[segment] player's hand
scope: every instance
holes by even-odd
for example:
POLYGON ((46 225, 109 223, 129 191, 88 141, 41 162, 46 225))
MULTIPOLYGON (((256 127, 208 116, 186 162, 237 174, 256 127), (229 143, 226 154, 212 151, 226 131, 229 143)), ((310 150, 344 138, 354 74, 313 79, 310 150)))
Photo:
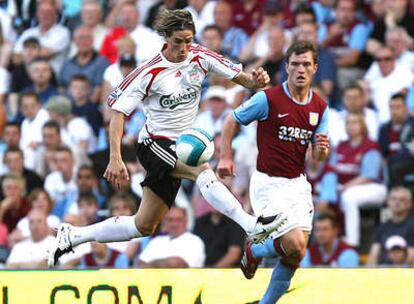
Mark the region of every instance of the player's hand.
POLYGON ((103 176, 107 181, 113 185, 118 187, 120 189, 121 185, 130 180, 128 172, 126 167, 122 160, 123 159, 111 159, 107 167, 103 176))
POLYGON ((317 145, 318 149, 323 150, 329 149, 330 145, 329 140, 329 138, 327 134, 317 134, 315 135, 316 141, 316 147, 317 145))
POLYGON ((262 88, 269 84, 270 80, 270 78, 267 72, 261 67, 260 66, 257 70, 255 69, 252 70, 252 72, 253 80, 255 81, 258 88, 262 88))
POLYGON ((217 173, 220 178, 224 178, 230 176, 234 176, 235 174, 235 165, 233 160, 231 159, 225 159, 221 158, 217 166, 217 173))

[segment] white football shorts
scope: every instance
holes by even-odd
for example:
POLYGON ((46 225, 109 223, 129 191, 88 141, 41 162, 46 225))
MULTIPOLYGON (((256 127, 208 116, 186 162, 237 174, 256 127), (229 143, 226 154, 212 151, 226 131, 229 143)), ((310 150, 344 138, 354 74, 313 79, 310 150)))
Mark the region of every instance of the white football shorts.
POLYGON ((314 210, 312 199, 312 193, 311 186, 304 175, 292 179, 280 177, 272 177, 260 172, 256 171, 252 175, 250 183, 250 199, 253 210, 256 216, 271 216, 282 212, 287 215, 287 221, 283 227, 269 236, 275 239, 284 235, 295 228, 299 228, 310 233, 312 229, 312 225, 314 210))

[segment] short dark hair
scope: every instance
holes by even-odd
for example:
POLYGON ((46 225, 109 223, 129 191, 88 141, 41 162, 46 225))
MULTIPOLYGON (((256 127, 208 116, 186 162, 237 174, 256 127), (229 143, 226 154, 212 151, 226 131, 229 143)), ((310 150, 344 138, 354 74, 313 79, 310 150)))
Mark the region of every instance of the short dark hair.
POLYGON ((23 47, 39 47, 40 49, 40 44, 39 40, 35 37, 30 37, 26 39, 25 39, 23 43, 23 47))
POLYGON ((89 85, 90 81, 89 80, 85 75, 81 74, 76 74, 70 79, 70 83, 72 83, 74 81, 78 81, 87 82, 89 85))
POLYGON ((77 201, 78 205, 79 205, 81 201, 87 201, 85 202, 91 203, 95 205, 98 205, 98 202, 96 196, 91 192, 82 192, 78 194, 80 195, 79 196, 77 201))
POLYGON ((294 14, 295 16, 299 14, 309 14, 313 16, 314 21, 316 21, 316 15, 314 10, 311 6, 306 3, 300 3, 296 8, 294 11, 294 14))
POLYGON ((69 153, 73 158, 73 153, 71 149, 68 146, 62 145, 58 147, 57 147, 55 151, 56 152, 65 152, 69 153))
POLYGON ((362 87, 356 83, 351 83, 351 84, 345 87, 344 89, 344 93, 349 90, 355 90, 360 91, 358 92, 362 95, 364 95, 364 91, 362 87))
POLYGON ((9 153, 19 153, 22 157, 23 158, 24 158, 24 154, 22 150, 17 146, 10 146, 5 150, 4 155, 5 155, 9 153))
POLYGON ((21 131, 21 126, 19 122, 12 121, 8 121, 7 123, 6 121, 5 128, 8 127, 14 127, 18 128, 19 132, 21 131))
POLYGON ((324 221, 326 220, 330 221, 333 228, 337 228, 337 221, 336 217, 333 212, 322 212, 318 214, 315 219, 315 222, 324 221))
POLYGON ((406 97, 406 95, 402 93, 396 93, 392 95, 390 99, 390 101, 395 100, 403 100, 405 103, 406 97))
POLYGON ((35 92, 34 91, 31 91, 23 93, 20 95, 20 105, 22 102, 23 98, 28 98, 26 97, 33 98, 38 102, 36 103, 39 103, 41 102, 40 99, 39 95, 35 92))
POLYGON ((169 37, 176 31, 191 30, 195 36, 196 31, 193 19, 191 13, 186 10, 182 9, 180 10, 165 10, 160 13, 155 22, 154 28, 159 34, 165 37, 169 37))
POLYGON ((309 52, 311 52, 315 65, 318 61, 318 56, 317 51, 315 47, 311 42, 305 41, 297 41, 292 43, 286 52, 285 59, 286 57, 286 62, 289 63, 290 56, 293 54, 297 54, 298 55, 303 54, 309 52))
POLYGON ((203 33, 206 33, 204 32, 211 30, 215 30, 218 34, 219 32, 220 37, 223 38, 223 32, 220 27, 219 27, 216 25, 209 25, 207 26, 203 29, 203 33))
POLYGON ((113 211, 115 202, 121 201, 125 203, 134 215, 137 209, 137 205, 135 200, 133 196, 131 194, 123 192, 118 192, 111 196, 108 202, 109 209, 112 215, 113 211))
POLYGON ((60 127, 59 123, 55 120, 49 120, 43 125, 42 129, 48 128, 53 129, 58 133, 60 133, 60 127))
POLYGON ((86 171, 90 171, 95 179, 96 177, 97 179, 97 176, 93 166, 85 164, 84 164, 80 166, 77 173, 77 177, 78 177, 80 172, 86 170, 86 171))

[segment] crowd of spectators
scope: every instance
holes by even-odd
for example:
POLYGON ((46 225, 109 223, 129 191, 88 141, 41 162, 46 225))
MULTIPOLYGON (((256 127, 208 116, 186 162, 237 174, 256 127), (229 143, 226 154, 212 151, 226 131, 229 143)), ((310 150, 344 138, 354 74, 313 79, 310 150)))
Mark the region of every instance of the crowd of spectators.
MULTIPOLYGON (((412 209, 414 182, 414 0, 292 0, 135 0, 7 0, 0 3, 0 264, 8 268, 45 268, 45 250, 53 240, 52 231, 62 222, 87 226, 110 216, 133 215, 139 206, 142 190, 139 184, 145 176, 145 171, 136 159, 135 148, 138 133, 145 123, 145 115, 139 107, 128 118, 122 143, 122 153, 131 177, 131 183, 115 189, 102 178, 109 156, 107 127, 111 115, 105 99, 131 71, 161 50, 164 40, 152 30, 157 15, 164 9, 188 9, 193 16, 196 27, 195 41, 241 64, 248 72, 262 65, 268 72, 273 86, 286 81, 284 52, 293 40, 306 40, 314 44, 319 51, 318 68, 312 87, 330 106, 330 134, 332 151, 328 162, 317 162, 308 157, 306 167, 308 178, 312 184, 316 213, 314 234, 302 266, 310 267, 314 265, 353 267, 363 264, 414 266, 414 219, 412 209), (381 213, 381 222, 375 228, 373 244, 362 244, 360 208, 374 208, 381 213), (364 260, 362 247, 372 247, 364 260)), ((126 242, 102 244, 94 242, 76 247, 73 253, 63 256, 59 268, 109 267, 237 267, 243 250, 245 235, 235 223, 210 208, 192 182, 184 181, 173 206, 155 236, 126 242)), ((221 130, 225 116, 255 93, 215 75, 210 75, 203 84, 200 109, 195 125, 203 128, 215 138, 216 149, 211 165, 217 165, 221 130)), ((234 193, 246 210, 250 210, 249 199, 249 182, 257 156, 255 126, 242 127, 233 144, 237 172, 234 177, 223 181, 234 193)))

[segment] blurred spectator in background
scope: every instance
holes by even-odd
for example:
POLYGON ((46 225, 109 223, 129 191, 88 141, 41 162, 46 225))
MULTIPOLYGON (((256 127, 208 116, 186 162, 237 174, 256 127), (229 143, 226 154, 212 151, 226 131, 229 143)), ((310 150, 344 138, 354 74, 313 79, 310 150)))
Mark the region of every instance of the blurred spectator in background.
POLYGON ((405 99, 405 95, 401 94, 396 94, 392 96, 389 104, 391 116, 391 120, 381 126, 379 138, 379 142, 382 154, 386 161, 389 177, 389 186, 404 185, 406 175, 414 172, 414 118, 409 116, 405 99))
POLYGON ((184 8, 191 13, 194 23, 196 31, 195 39, 198 41, 201 41, 201 34, 206 26, 214 24, 214 12, 216 1, 202 0, 188 0, 188 6, 184 8))
POLYGON ((79 268, 128 268, 129 264, 128 258, 125 254, 118 251, 114 249, 109 248, 106 243, 91 242, 91 246, 92 252, 86 254, 81 257, 80 262, 79 268))
MULTIPOLYGON (((269 33, 272 28, 278 27, 282 28, 283 12, 283 8, 277 1, 273 0, 269 0, 264 4, 263 9, 263 19, 261 23, 259 28, 251 35, 249 40, 245 47, 240 54, 240 61, 244 63, 250 62, 256 58, 266 56, 269 52, 269 33)), ((284 36, 284 30, 283 33, 284 36)))
MULTIPOLYGON (((98 137, 100 129, 103 124, 103 117, 100 109, 100 105, 93 102, 89 97, 90 87, 90 83, 87 77, 81 74, 76 74, 70 79, 69 85, 68 92, 73 102, 72 107, 72 112, 76 117, 80 117, 85 119, 92 128, 95 136, 98 137)), ((101 76, 103 73, 101 71, 101 76)))
MULTIPOLYGON (((76 117, 72 114, 72 103, 67 97, 60 95, 51 97, 45 106, 45 109, 48 110, 51 119, 55 120, 60 124, 62 141, 77 153, 85 155, 88 153, 94 153, 96 146, 96 138, 92 128, 91 127, 84 118, 76 117)), ((77 155, 77 158, 82 157, 81 155, 77 155)))
POLYGON ((381 265, 392 264, 391 256, 386 254, 390 250, 394 247, 389 244, 394 242, 397 235, 406 241, 407 253, 407 258, 405 263, 412 265, 414 261, 414 219, 409 215, 412 207, 412 194, 409 189, 399 186, 398 186, 391 189, 388 197, 387 204, 388 207, 391 212, 391 219, 379 226, 376 232, 375 240, 371 247, 367 265, 381 265))
POLYGON ((342 89, 354 82, 356 78, 361 78, 365 71, 358 66, 358 62, 369 37, 369 29, 367 25, 359 21, 358 20, 356 14, 356 3, 351 0, 340 0, 336 3, 335 10, 335 21, 328 23, 326 36, 322 40, 321 45, 328 48, 335 56, 335 62, 338 67, 337 83, 340 89, 342 89))
POLYGON ((33 210, 37 210, 42 212, 47 215, 47 223, 50 229, 51 233, 53 229, 57 229, 60 223, 60 219, 54 215, 50 214, 53 208, 53 202, 50 196, 45 190, 41 188, 37 188, 30 192, 27 198, 30 208, 29 215, 24 217, 18 222, 16 227, 10 235, 9 238, 9 246, 12 247, 18 242, 30 237, 30 233, 29 216, 33 210))
POLYGON ((201 42, 200 44, 215 52, 216 52, 224 56, 229 58, 229 54, 228 54, 222 50, 223 33, 219 27, 215 25, 207 25, 203 30, 201 37, 201 42))
POLYGON ((368 129, 368 135, 371 140, 377 140, 378 138, 379 123, 376 112, 373 109, 369 108, 364 98, 364 93, 362 88, 358 84, 354 83, 344 89, 342 97, 344 108, 340 112, 334 109, 330 109, 331 115, 335 115, 335 119, 330 120, 330 137, 332 146, 336 147, 340 141, 348 140, 348 135, 346 131, 346 118, 349 113, 362 114, 368 129))
MULTIPOLYGON (((89 28, 92 32, 93 38, 93 49, 96 51, 100 50, 106 35, 108 33, 109 29, 101 22, 103 13, 102 11, 101 2, 98 0, 84 0, 82 5, 81 12, 81 22, 82 26, 89 28)), ((78 52, 77 47, 74 41, 71 44, 70 49, 69 56, 72 57, 78 52)))
POLYGON ((335 16, 334 8, 335 2, 335 0, 320 0, 318 1, 312 1, 311 4, 313 9, 314 9, 318 24, 325 24, 330 23, 334 20, 335 16))
POLYGON ((17 146, 13 146, 8 148, 5 152, 4 158, 4 162, 8 169, 8 173, 22 178, 24 182, 24 188, 26 193, 30 193, 34 189, 43 187, 43 179, 37 175, 34 171, 27 169, 24 165, 24 155, 22 151, 17 146))
POLYGON ((9 174, 4 177, 1 184, 2 190, 4 197, 0 203, 0 222, 4 223, 7 226, 9 233, 15 228, 19 220, 25 216, 26 216, 29 210, 29 206, 25 196, 24 182, 23 178, 15 175, 9 174))
MULTIPOLYGON (((375 24, 366 48, 368 53, 376 57, 377 52, 384 46, 385 42, 386 32, 390 29, 400 26, 404 28, 408 33, 411 38, 414 38, 414 17, 410 13, 408 9, 408 0, 384 0, 385 8, 385 12, 384 16, 377 20, 375 24)), ((411 39, 410 47, 412 47, 412 41, 411 39)))
POLYGON ((237 61, 239 60, 239 56, 242 50, 248 42, 249 37, 242 29, 232 25, 232 20, 233 12, 231 4, 225 1, 221 0, 217 2, 214 11, 214 24, 221 29, 223 36, 221 47, 225 54, 227 54, 232 58, 237 61))
POLYGON ((204 111, 198 114, 194 123, 194 127, 201 128, 213 137, 217 133, 221 132, 225 118, 229 112, 230 108, 226 101, 226 90, 221 86, 210 86, 204 95, 203 100, 203 105, 204 111))
POLYGON ((172 206, 166 215, 164 222, 166 235, 157 236, 151 239, 145 249, 139 256, 138 267, 143 268, 188 268, 203 267, 205 259, 205 246, 202 240, 197 236, 192 233, 187 231, 187 215, 185 209, 176 206, 172 206))
POLYGON ((393 94, 405 91, 412 86, 414 79, 414 74, 410 67, 399 65, 396 64, 395 52, 390 46, 384 46, 379 49, 375 55, 375 58, 378 63, 380 75, 365 75, 364 80, 368 83, 371 93, 371 97, 374 105, 378 113, 380 123, 386 123, 390 118, 389 101, 393 94))
MULTIPOLYGON (((298 41, 306 41, 310 42, 314 45, 318 52, 318 69, 315 75, 313 80, 313 84, 319 86, 322 90, 324 95, 331 98, 334 91, 336 80, 337 74, 336 76, 337 67, 333 56, 327 49, 320 46, 317 41, 318 37, 317 36, 318 25, 314 22, 303 22, 297 27, 296 32, 294 39, 298 41)), ((285 69, 285 60, 279 69, 280 75, 280 81, 282 82, 286 81, 287 77, 287 73, 285 69)), ((330 102, 330 106, 334 106, 336 105, 330 102)))
POLYGON ((154 4, 149 8, 148 15, 144 24, 148 27, 153 29, 154 26, 154 22, 159 14, 161 12, 166 9, 170 10, 181 9, 185 8, 187 5, 187 1, 185 0, 162 0, 154 4))
POLYGON ((35 167, 35 159, 38 147, 39 147, 42 141, 42 127, 49 119, 49 115, 47 111, 43 109, 38 94, 31 92, 21 94, 21 109, 24 119, 21 126, 21 133, 20 146, 24 154, 24 162, 26 167, 33 170, 35 167))
POLYGON ((14 47, 14 52, 16 56, 16 62, 21 62, 21 56, 23 49, 23 42, 30 37, 34 37, 39 40, 41 45, 40 56, 46 60, 50 60, 50 63, 54 71, 57 75, 61 69, 70 41, 70 33, 67 28, 57 23, 58 13, 56 5, 53 1, 41 1, 36 7, 36 14, 39 24, 38 26, 25 30, 18 39, 14 47))
MULTIPOLYGON (((385 45, 393 49, 395 58, 395 62, 396 66, 404 66, 409 69, 414 70, 414 52, 409 49, 411 45, 411 39, 406 30, 402 27, 394 27, 387 30, 385 37, 385 45)), ((381 72, 378 61, 375 61, 369 68, 364 77, 370 79, 375 78, 381 76, 381 72)))
POLYGON ((385 244, 385 248, 387 251, 386 255, 388 260, 392 266, 396 266, 400 267, 405 266, 409 266, 407 263, 408 250, 407 245, 407 241, 402 237, 398 235, 396 235, 387 239, 386 243, 385 244))
MULTIPOLYGON (((26 87, 32 84, 32 82, 29 76, 29 71, 28 73, 30 63, 35 59, 39 57, 41 48, 40 43, 38 39, 33 37, 29 37, 23 42, 22 59, 22 63, 13 65, 11 72, 11 82, 10 93, 19 93, 26 87)), ((11 97, 9 95, 9 103, 11 97)))
POLYGON ((55 150, 55 159, 57 170, 50 173, 46 176, 44 185, 45 189, 49 194, 55 203, 52 213, 62 219, 63 219, 68 210, 69 206, 67 199, 71 193, 77 191, 77 186, 75 181, 76 169, 74 166, 74 160, 72 152, 68 147, 60 146, 55 150))
POLYGON ((118 50, 119 56, 117 61, 107 67, 103 75, 103 87, 101 100, 106 100, 108 96, 116 87, 137 65, 137 63, 134 55, 136 49, 136 45, 133 39, 129 36, 125 36, 117 41, 116 46, 118 50))
POLYGON ((50 97, 58 94, 57 89, 53 82, 53 73, 48 61, 38 58, 30 62, 28 71, 30 79, 32 84, 23 88, 22 93, 34 92, 38 95, 40 100, 42 104, 45 104, 50 97))
POLYGON ((344 213, 345 219, 345 239, 348 244, 355 247, 359 246, 360 240, 360 220, 359 207, 366 205, 382 206, 386 198, 387 191, 385 185, 381 182, 382 170, 382 160, 378 144, 368 138, 368 132, 363 114, 349 113, 346 118, 346 129, 349 140, 341 142, 331 156, 330 163, 336 170, 338 183, 337 188, 340 193, 340 197, 341 207, 344 213))
POLYGON ((262 19, 262 10, 264 1, 260 0, 242 0, 240 1, 229 1, 233 7, 233 25, 237 27, 241 28, 250 36, 258 29, 261 23, 262 19))
POLYGON ((206 255, 205 266, 210 267, 225 268, 236 267, 239 263, 241 257, 245 236, 244 232, 237 224, 227 217, 223 215, 211 207, 211 212, 203 216, 196 219, 194 230, 194 234, 199 236, 203 241, 205 245, 206 255))
POLYGON ((44 177, 51 172, 56 170, 56 166, 54 154, 57 148, 63 144, 61 138, 60 131, 60 127, 58 122, 54 120, 49 120, 43 125, 42 130, 42 144, 38 147, 35 162, 35 169, 36 173, 43 177, 44 177))
POLYGON ((301 267, 321 266, 342 267, 358 267, 359 263, 359 255, 351 246, 341 240, 338 236, 338 225, 335 216, 330 213, 320 213, 316 218, 314 224, 314 232, 315 242, 309 246, 305 256, 301 263, 301 267))
POLYGON ((119 55, 116 45, 116 41, 128 35, 133 39, 137 46, 135 56, 138 64, 150 58, 160 50, 162 46, 162 41, 160 37, 150 29, 140 23, 139 14, 135 1, 123 1, 118 3, 107 18, 107 26, 113 27, 106 36, 101 48, 100 53, 103 56, 107 58, 110 63, 114 63, 118 59, 119 55), (119 18, 119 26, 114 27, 116 18, 119 18))
POLYGON ((30 238, 17 243, 12 249, 6 264, 7 268, 16 269, 47 269, 47 262, 45 258, 45 253, 54 241, 54 237, 50 235, 50 229, 47 222, 47 217, 44 211, 38 210, 32 210, 28 215, 30 234, 30 238))
POLYGON ((15 122, 7 122, 4 128, 4 132, 1 139, 0 144, 0 174, 2 175, 6 173, 8 169, 4 167, 3 162, 4 154, 5 150, 9 147, 18 147, 20 143, 21 133, 21 131, 20 124, 15 122))
POLYGON ((84 75, 88 80, 90 85, 87 97, 93 102, 97 103, 100 101, 102 81, 103 81, 102 75, 109 64, 107 60, 96 52, 93 48, 93 35, 92 30, 88 27, 85 26, 79 27, 74 31, 74 41, 78 49, 78 51, 75 56, 65 61, 60 72, 60 84, 66 91, 72 78, 77 75, 84 75))
MULTIPOLYGON (((137 204, 135 198, 129 194, 121 192, 118 192, 111 196, 108 201, 108 207, 111 217, 116 216, 130 216, 136 213, 137 208, 137 204)), ((134 258, 137 254, 140 249, 142 252, 143 245, 151 238, 147 237, 149 238, 135 239, 128 241, 120 242, 107 243, 108 247, 123 253, 127 256, 129 261, 133 261, 134 258)))
POLYGON ((284 57, 284 52, 285 38, 283 29, 275 26, 268 29, 267 34, 267 38, 268 52, 262 56, 253 59, 253 62, 246 67, 246 70, 249 71, 263 67, 268 73, 270 77, 272 86, 279 83, 280 75, 279 73, 281 69, 284 69, 283 61, 284 57))
POLYGON ((105 209, 106 197, 100 192, 99 181, 93 167, 89 165, 81 165, 77 171, 76 178, 76 190, 69 193, 66 198, 66 202, 68 207, 68 214, 79 215, 79 210, 78 205, 79 198, 82 193, 92 193, 95 197, 99 209, 105 209))

